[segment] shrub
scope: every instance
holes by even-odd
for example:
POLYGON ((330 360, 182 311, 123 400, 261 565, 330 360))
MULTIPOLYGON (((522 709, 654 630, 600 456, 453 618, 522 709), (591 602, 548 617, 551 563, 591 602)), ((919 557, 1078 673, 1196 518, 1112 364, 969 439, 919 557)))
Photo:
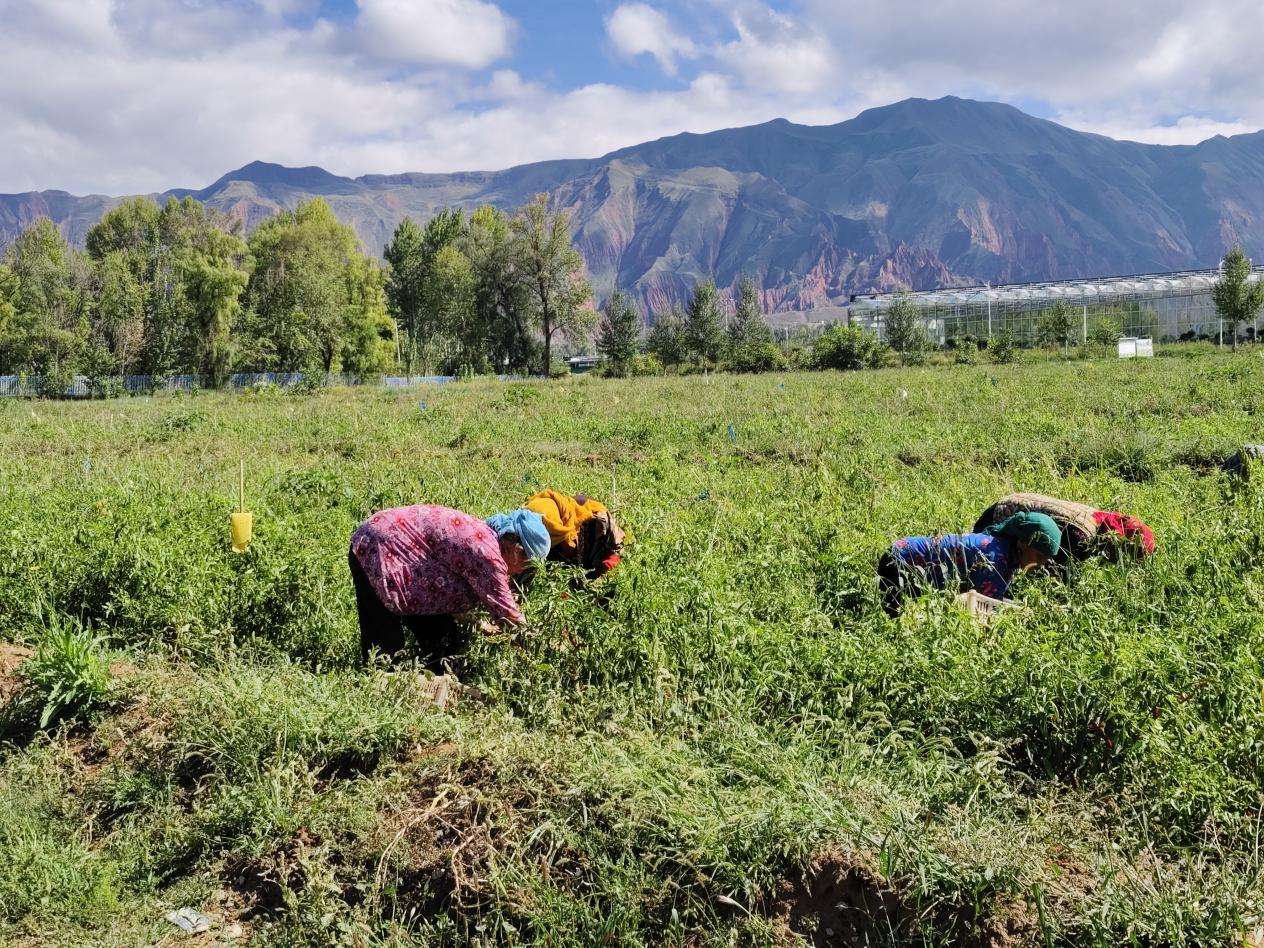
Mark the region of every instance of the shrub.
POLYGON ((50 368, 41 375, 35 378, 35 390, 37 395, 42 398, 51 398, 55 399, 64 398, 75 382, 75 375, 72 368, 64 366, 58 366, 50 368))
POLYGON ((970 333, 965 333, 947 338, 946 347, 951 350, 973 350, 977 352, 983 346, 983 342, 977 337, 970 333))
POLYGON ((309 395, 319 391, 327 385, 328 375, 321 369, 314 368, 303 371, 300 378, 290 389, 291 393, 297 395, 309 395))
POLYGON ((812 350, 799 339, 793 339, 782 342, 781 349, 789 370, 805 370, 813 368, 812 350))
POLYGON ((724 365, 727 370, 736 372, 757 373, 784 370, 786 366, 786 358, 778 346, 770 341, 746 343, 737 347, 730 353, 724 365))
POLYGON ((826 369, 852 370, 878 367, 885 363, 888 349, 873 333, 858 327, 837 324, 827 328, 812 346, 812 363, 815 368, 826 369))
POLYGON ((964 346, 953 349, 953 361, 959 365, 977 365, 980 361, 978 348, 974 346, 964 346))
POLYGON ((596 368, 593 374, 603 378, 624 378, 629 377, 632 373, 632 367, 631 362, 626 363, 614 362, 605 362, 596 368))
POLYGON ((1110 348, 1115 347, 1122 333, 1121 321, 1117 318, 1109 315, 1097 317, 1090 328, 1088 336, 1088 343, 1095 347, 1110 348))
POLYGON ((1014 338, 1009 332, 1001 332, 994 336, 988 347, 988 352, 992 362, 999 364, 1009 364, 1015 361, 1017 346, 1014 338))
POLYGON ((921 366, 927 364, 929 346, 925 345, 906 349, 898 353, 901 364, 907 366, 921 366))
POLYGON ((664 374, 665 369, 663 364, 653 353, 646 353, 635 356, 630 365, 630 373, 632 377, 640 377, 660 375, 664 374))

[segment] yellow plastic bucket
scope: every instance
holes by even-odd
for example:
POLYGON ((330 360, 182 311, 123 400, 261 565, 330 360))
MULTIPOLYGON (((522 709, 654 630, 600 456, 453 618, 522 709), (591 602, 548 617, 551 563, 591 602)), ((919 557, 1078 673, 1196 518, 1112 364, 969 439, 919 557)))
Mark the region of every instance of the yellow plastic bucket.
POLYGON ((231 535, 233 552, 240 553, 246 552, 250 544, 252 535, 253 517, 251 512, 243 511, 236 511, 231 513, 231 535))

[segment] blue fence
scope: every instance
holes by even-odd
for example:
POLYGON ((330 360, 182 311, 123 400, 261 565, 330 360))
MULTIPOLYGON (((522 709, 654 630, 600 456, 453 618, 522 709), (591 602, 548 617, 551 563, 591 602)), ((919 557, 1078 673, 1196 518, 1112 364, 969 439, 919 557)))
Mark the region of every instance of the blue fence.
MULTIPOLYGON (((134 375, 94 380, 78 375, 64 391, 50 391, 39 376, 0 376, 0 397, 50 397, 81 398, 117 394, 146 394, 158 392, 191 391, 202 388, 200 377, 193 375, 176 375, 166 376, 134 375)), ((230 376, 226 388, 241 389, 264 386, 293 387, 303 382, 303 373, 237 373, 230 376)), ((441 385, 455 380, 455 376, 412 376, 408 377, 387 377, 372 383, 394 389, 421 385, 441 385)), ((327 377, 323 385, 356 385, 363 384, 356 376, 335 374, 327 377)))

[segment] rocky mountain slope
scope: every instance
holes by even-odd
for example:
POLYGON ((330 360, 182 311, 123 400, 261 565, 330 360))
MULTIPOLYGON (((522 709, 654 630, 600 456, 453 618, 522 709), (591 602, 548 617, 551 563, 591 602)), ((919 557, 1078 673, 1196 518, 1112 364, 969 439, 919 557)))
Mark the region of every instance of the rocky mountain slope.
MULTIPOLYGON (((1070 278, 1211 266, 1234 241, 1258 258, 1264 249, 1264 132, 1175 147, 1124 142, 1068 129, 1005 105, 950 98, 933 101, 913 99, 867 112, 834 126, 810 127, 781 121, 705 134, 682 134, 627 148, 596 159, 548 161, 495 172, 337 176, 323 170, 251 163, 199 191, 179 190, 242 219, 246 227, 312 196, 322 196, 376 254, 404 215, 422 219, 446 205, 516 207, 541 190, 573 209, 576 236, 599 296, 622 287, 654 309, 680 299, 697 279, 712 276, 724 287, 748 272, 761 281, 768 310, 793 311, 837 303, 853 292, 877 289, 1070 278)), ((44 192, 0 196, 0 243, 38 216, 49 216, 76 242, 117 198, 44 192)))

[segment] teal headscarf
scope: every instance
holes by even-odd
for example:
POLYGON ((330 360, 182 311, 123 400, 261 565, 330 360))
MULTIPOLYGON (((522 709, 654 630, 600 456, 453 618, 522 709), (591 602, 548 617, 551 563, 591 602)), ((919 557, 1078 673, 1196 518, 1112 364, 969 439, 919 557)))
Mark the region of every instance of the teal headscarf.
POLYGON ((546 558, 551 548, 551 539, 543 520, 539 514, 531 510, 521 508, 511 512, 495 515, 487 519, 487 523, 500 538, 511 534, 517 537, 522 547, 530 558, 542 560, 546 558))
POLYGON ((1049 557, 1057 556, 1061 546, 1061 531, 1053 519, 1043 513, 1024 512, 1013 515, 983 530, 987 534, 1026 542, 1030 546, 1049 557))

